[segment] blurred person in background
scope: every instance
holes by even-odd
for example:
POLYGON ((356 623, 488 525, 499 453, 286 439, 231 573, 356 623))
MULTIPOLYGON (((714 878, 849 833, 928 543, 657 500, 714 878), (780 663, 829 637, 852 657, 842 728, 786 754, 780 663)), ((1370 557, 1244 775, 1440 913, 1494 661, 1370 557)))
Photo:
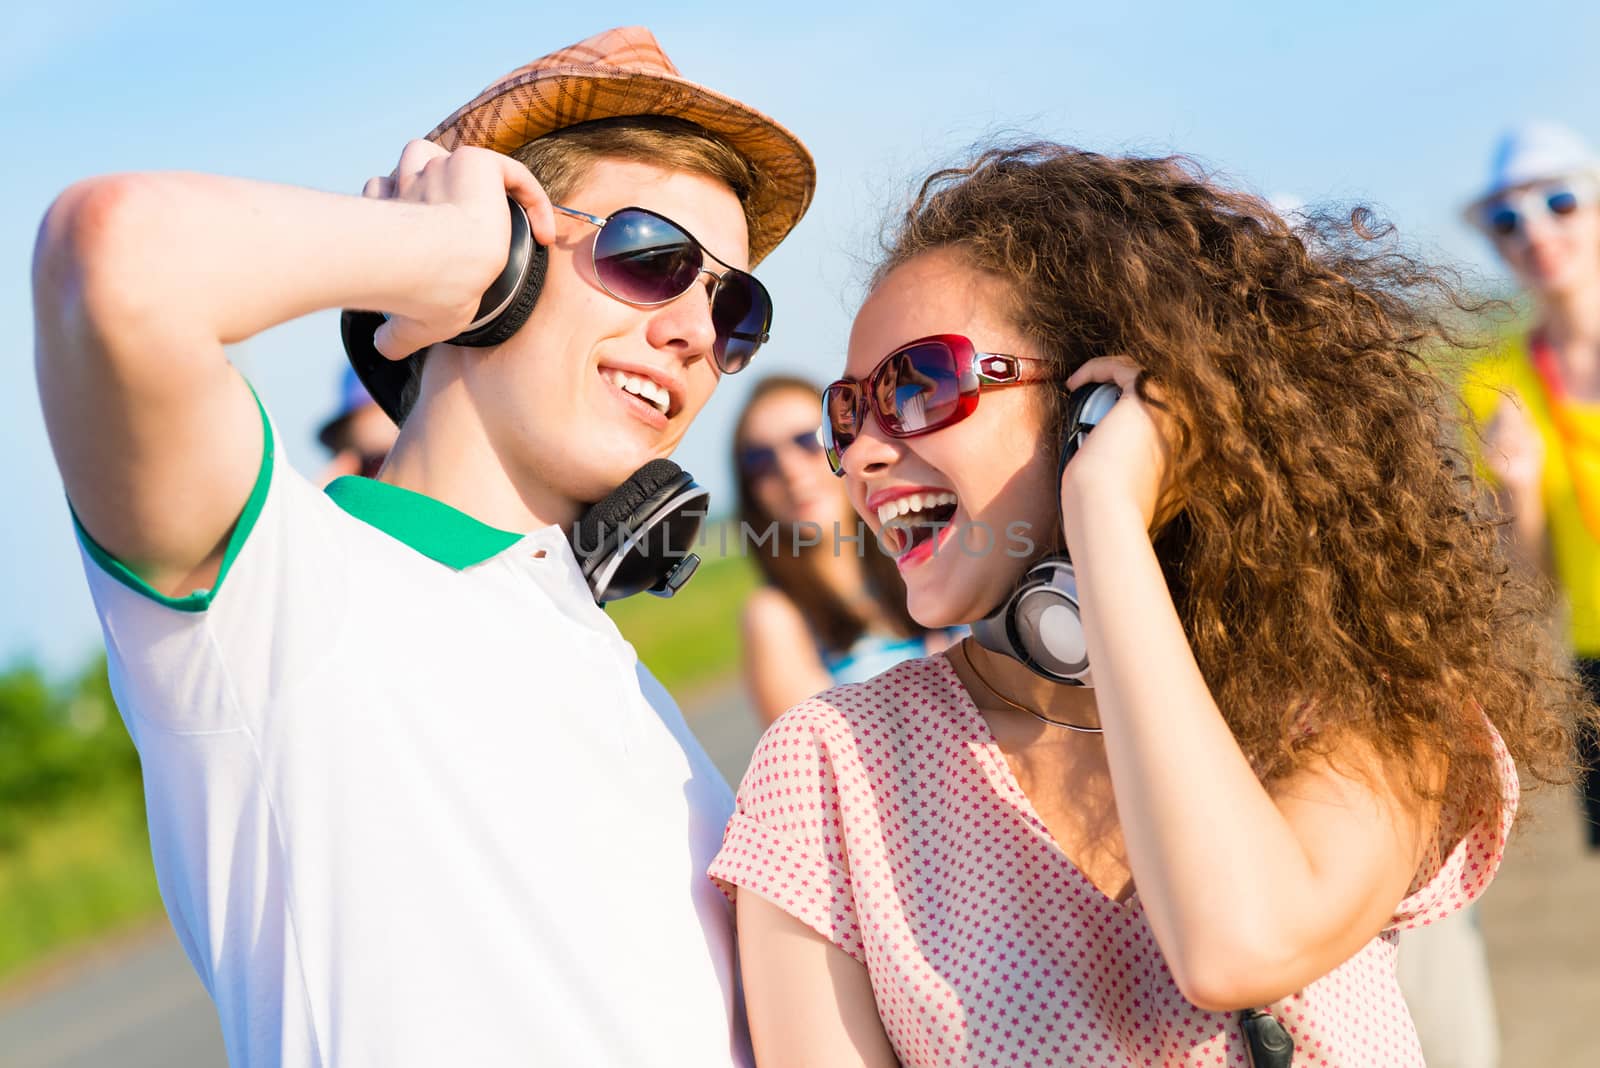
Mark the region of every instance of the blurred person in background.
MULTIPOLYGON (((1568 642, 1576 652, 1580 677, 1593 695, 1595 685, 1594 658, 1600 653, 1600 527, 1588 528, 1583 499, 1600 491, 1600 468, 1585 475, 1585 466, 1600 457, 1584 443, 1582 425, 1587 419, 1600 434, 1600 407, 1584 412, 1600 395, 1600 229, 1595 226, 1595 157, 1572 131, 1547 123, 1531 123, 1505 133, 1493 149, 1487 186, 1464 210, 1465 219, 1488 238, 1534 304, 1531 329, 1468 368, 1462 394, 1483 432, 1483 455, 1500 507, 1513 522, 1504 532, 1513 557, 1531 574, 1556 584, 1568 606, 1568 642)), ((1396 970, 1429 1064, 1437 1068, 1492 1068, 1500 1062, 1499 1030, 1487 953, 1475 901, 1457 914, 1402 935, 1396 970)), ((1594 780, 1582 765, 1593 756, 1593 728, 1580 722, 1576 738, 1580 795, 1587 813, 1589 848, 1595 847, 1594 780)))
POLYGON ((400 430, 369 394, 353 367, 346 365, 341 374, 337 411, 318 430, 318 440, 332 456, 320 477, 320 482, 325 485, 337 478, 347 476, 376 478, 400 430))
POLYGON ((953 632, 925 629, 910 616, 897 568, 853 511, 843 487, 828 469, 817 432, 821 416, 821 390, 801 377, 770 376, 756 385, 737 420, 733 443, 742 543, 753 551, 765 584, 751 594, 742 612, 743 678, 763 727, 807 697, 840 684, 863 681, 908 658, 929 655, 949 646, 953 632))
MULTIPOLYGON (((1564 597, 1568 644, 1591 700, 1600 698, 1600 157, 1572 130, 1545 121, 1513 128, 1501 137, 1492 153, 1487 186, 1465 209, 1466 220, 1487 237, 1532 303, 1527 332, 1510 339, 1467 371, 1462 394, 1483 432, 1482 454, 1502 509, 1512 522, 1504 532, 1512 554, 1528 572, 1553 584, 1564 597)), ((1438 923, 1402 934, 1396 970, 1431 1068, 1492 1068, 1500 1062, 1499 1033, 1489 963, 1475 903, 1438 923)), ((1600 849, 1600 778, 1593 769, 1600 755, 1594 724, 1585 720, 1576 731, 1579 793, 1589 851, 1600 849)))
MULTIPOLYGON (((1484 429, 1484 460, 1493 475, 1502 504, 1512 521, 1508 532, 1512 548, 1529 569, 1553 582, 1565 598, 1569 645, 1591 698, 1600 701, 1600 156, 1573 131, 1550 122, 1529 123, 1505 134, 1494 149, 1487 189, 1465 209, 1468 220, 1485 234, 1532 302, 1531 326, 1471 369, 1463 392, 1484 429)), ((1577 741, 1581 766, 1580 789, 1588 850, 1600 853, 1600 740, 1593 730, 1580 730, 1577 741)))

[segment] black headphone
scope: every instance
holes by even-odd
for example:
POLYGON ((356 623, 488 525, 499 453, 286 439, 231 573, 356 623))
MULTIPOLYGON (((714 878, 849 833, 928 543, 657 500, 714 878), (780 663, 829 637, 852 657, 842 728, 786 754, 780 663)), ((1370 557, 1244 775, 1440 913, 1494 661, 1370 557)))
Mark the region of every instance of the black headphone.
MULTIPOLYGON (((710 495, 671 460, 656 459, 644 465, 612 493, 589 508, 567 535, 597 605, 646 591, 669 598, 693 575, 700 561, 689 549, 698 537, 710 495)), ((483 296, 473 322, 447 343, 471 347, 489 347, 505 342, 528 320, 540 295, 548 264, 548 251, 533 238, 525 209, 510 196, 511 235, 507 263, 483 296)), ((418 354, 392 361, 377 351, 373 337, 386 318, 382 313, 347 309, 341 313, 340 328, 345 351, 359 379, 383 411, 398 424, 402 417, 402 397, 417 368, 418 354)))
MULTIPOLYGON (((472 347, 488 347, 501 344, 512 336, 529 318, 542 288, 548 264, 548 251, 533 238, 526 211, 510 196, 511 237, 506 265, 485 293, 472 323, 447 343, 472 347)), ((359 379, 383 411, 397 424, 402 421, 402 396, 418 367, 418 353, 399 360, 390 360, 375 349, 374 335, 387 319, 382 313, 347 309, 341 313, 340 328, 344 349, 359 379)))
POLYGON ((587 510, 567 535, 597 605, 647 591, 663 597, 671 597, 693 575, 701 560, 689 550, 698 538, 710 495, 673 461, 658 458, 647 463, 617 489, 587 510))
MULTIPOLYGON (((1065 550, 1048 555, 1028 568, 1006 599, 989 615, 971 625, 972 635, 983 648, 1013 658, 1053 682, 1089 687, 1093 686, 1073 566, 1065 550)), ((1065 430, 1056 483, 1090 431, 1102 420, 1121 396, 1121 389, 1109 383, 1093 383, 1076 389, 1068 400, 1065 430)))

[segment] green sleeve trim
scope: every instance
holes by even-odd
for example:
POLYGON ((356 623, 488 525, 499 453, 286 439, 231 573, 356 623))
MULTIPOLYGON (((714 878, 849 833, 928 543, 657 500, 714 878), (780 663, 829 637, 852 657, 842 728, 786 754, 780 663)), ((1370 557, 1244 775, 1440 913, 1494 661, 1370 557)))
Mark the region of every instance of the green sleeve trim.
POLYGON ((252 387, 252 395, 256 401, 261 420, 263 440, 261 465, 251 492, 229 537, 215 583, 209 590, 199 589, 183 597, 172 597, 159 593, 127 566, 98 544, 84 527, 69 503, 73 523, 79 539, 98 566, 129 589, 164 607, 185 612, 202 612, 209 608, 265 505, 273 474, 275 449, 272 431, 265 409, 252 387))

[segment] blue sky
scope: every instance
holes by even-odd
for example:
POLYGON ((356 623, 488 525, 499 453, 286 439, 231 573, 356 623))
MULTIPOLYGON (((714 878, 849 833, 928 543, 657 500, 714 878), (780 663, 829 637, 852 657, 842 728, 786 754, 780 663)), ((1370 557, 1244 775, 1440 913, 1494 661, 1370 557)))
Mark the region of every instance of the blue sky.
MULTIPOLYGON (((726 380, 676 456, 726 506, 732 493, 725 438, 744 393, 763 370, 797 371, 825 381, 835 372, 881 222, 920 175, 985 137, 1026 132, 1104 151, 1187 152, 1256 193, 1377 204, 1421 250, 1496 277, 1487 249, 1457 221, 1457 210, 1483 180, 1491 139, 1509 123, 1532 117, 1557 118, 1600 144, 1600 79, 1593 75, 1600 6, 1572 1, 1301 4, 1145 2, 1120 11, 1108 4, 707 4, 435 5, 399 0, 377 7, 284 2, 234 11, 233 5, 92 0, 47 4, 21 0, 0 43, 0 122, 9 132, 9 164, 0 170, 0 313, 15 339, 0 363, 0 433, 7 521, 0 525, 0 664, 29 655, 63 671, 94 649, 98 635, 32 384, 29 260, 36 225, 56 192, 84 175, 134 169, 194 169, 355 193, 369 175, 388 172, 399 150, 504 71, 611 25, 648 24, 685 74, 767 110, 809 142, 821 177, 811 214, 760 270, 777 303, 774 340, 748 375, 726 380)), ((311 432, 332 402, 341 357, 334 314, 323 312, 251 339, 233 353, 274 413, 295 464, 314 471, 321 460, 311 432)))

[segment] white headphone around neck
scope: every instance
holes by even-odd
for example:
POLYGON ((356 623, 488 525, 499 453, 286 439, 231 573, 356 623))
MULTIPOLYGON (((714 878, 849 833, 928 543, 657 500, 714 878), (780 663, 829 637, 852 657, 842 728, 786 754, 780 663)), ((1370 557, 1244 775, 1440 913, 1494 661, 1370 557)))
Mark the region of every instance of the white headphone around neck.
MULTIPOLYGON (((1030 566, 1001 605, 987 616, 971 625, 972 635, 984 648, 1019 661, 1037 674, 1059 683, 1089 687, 1093 685, 1073 566, 1064 549, 1047 556, 1030 566)), ((1109 383, 1095 383, 1079 388, 1069 397, 1065 432, 1057 480, 1090 431, 1103 419, 1121 396, 1121 389, 1109 383)))

